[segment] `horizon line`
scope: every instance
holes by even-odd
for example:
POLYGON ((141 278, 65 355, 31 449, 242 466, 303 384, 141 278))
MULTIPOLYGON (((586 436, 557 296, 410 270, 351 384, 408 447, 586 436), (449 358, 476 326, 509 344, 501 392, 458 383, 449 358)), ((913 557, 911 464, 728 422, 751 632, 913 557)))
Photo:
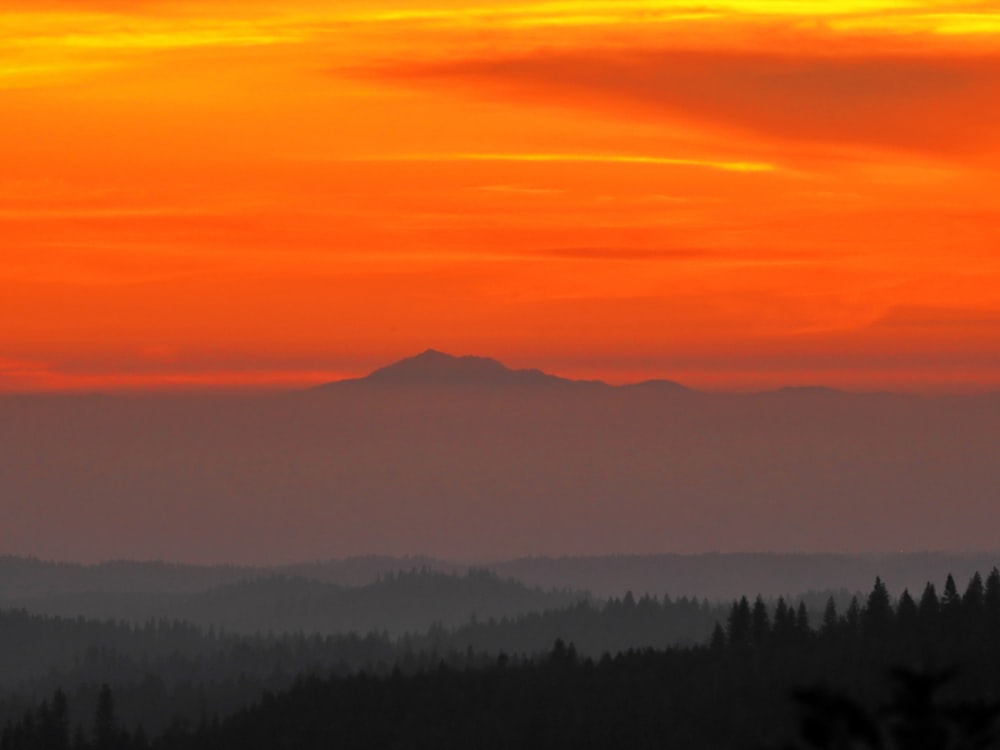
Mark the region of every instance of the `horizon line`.
POLYGON ((473 568, 535 560, 564 560, 669 557, 683 558, 752 556, 759 557, 809 557, 874 558, 929 556, 975 557, 1000 555, 1000 548, 967 550, 937 549, 845 551, 764 550, 676 552, 667 551, 568 553, 558 554, 532 553, 478 560, 455 559, 437 556, 424 552, 401 553, 371 552, 348 555, 266 562, 237 562, 231 561, 199 562, 178 559, 113 557, 91 560, 40 557, 34 554, 0 552, 0 561, 13 560, 46 565, 67 565, 92 568, 116 564, 135 565, 158 565, 203 568, 274 569, 356 561, 379 558, 397 561, 422 560, 449 565, 473 568))
POLYGON ((1000 373, 990 375, 919 370, 903 371, 858 369, 852 372, 819 367, 795 377, 795 371, 714 368, 684 369, 654 374, 651 368, 632 368, 632 377, 608 378, 608 367, 587 368, 564 375, 537 367, 512 367, 489 355, 453 354, 432 347, 363 371, 326 368, 166 370, 95 372, 67 372, 50 365, 0 362, 0 397, 58 395, 239 395, 297 393, 341 384, 365 382, 375 373, 433 353, 457 361, 465 359, 492 361, 512 373, 535 371, 570 384, 589 384, 615 389, 668 383, 695 394, 722 396, 747 396, 791 392, 825 392, 861 396, 889 395, 912 397, 981 397, 1000 393, 1000 373))

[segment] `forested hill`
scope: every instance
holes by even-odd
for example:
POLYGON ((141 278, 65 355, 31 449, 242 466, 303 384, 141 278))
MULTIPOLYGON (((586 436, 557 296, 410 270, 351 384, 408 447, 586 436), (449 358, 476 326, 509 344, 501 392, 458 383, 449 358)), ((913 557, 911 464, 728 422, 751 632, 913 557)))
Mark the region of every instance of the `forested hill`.
POLYGON ((60 686, 75 699, 74 706, 93 701, 99 683, 108 683, 124 696, 120 714, 130 726, 139 723, 156 730, 175 715, 194 719, 206 711, 224 715, 267 691, 286 689, 297 675, 364 672, 387 675, 396 665, 408 673, 443 661, 455 665, 481 664, 501 652, 531 656, 546 652, 557 638, 571 639, 584 652, 595 656, 634 647, 655 647, 706 642, 714 623, 726 617, 726 607, 683 598, 676 600, 628 596, 603 602, 579 601, 566 607, 508 617, 473 619, 454 629, 439 625, 395 639, 383 632, 330 635, 285 634, 245 636, 168 620, 149 621, 140 625, 32 615, 21 611, 0 611, 0 722, 21 712, 26 706, 60 686))
POLYGON ((482 748, 486 750, 600 748, 633 750, 783 747, 796 733, 790 694, 803 686, 825 685, 807 695, 813 709, 804 728, 809 747, 976 748, 995 747, 1000 691, 1000 575, 995 570, 985 582, 976 574, 962 596, 949 576, 941 596, 929 585, 917 601, 907 593, 894 605, 880 580, 863 603, 854 602, 843 614, 830 605, 817 631, 797 612, 781 604, 772 609, 741 599, 708 646, 662 650, 635 650, 595 660, 583 658, 560 641, 544 659, 520 662, 499 657, 491 667, 479 670, 436 669, 411 676, 305 679, 283 695, 270 696, 228 720, 162 740, 153 746, 175 750, 205 747, 246 750, 344 748, 482 748), (877 712, 863 712, 861 708, 883 702, 890 689, 890 668, 902 665, 912 668, 910 693, 900 698, 883 724, 877 712))
POLYGON ((0 741, 1 749, 146 750, 317 748, 582 748, 735 748, 774 745, 790 738, 795 730, 789 695, 794 688, 822 683, 832 692, 811 692, 811 738, 861 731, 871 747, 914 748, 896 741, 919 732, 943 732, 949 747, 991 747, 1000 691, 1000 574, 995 569, 985 581, 976 574, 961 593, 949 575, 941 594, 930 584, 916 598, 905 591, 895 603, 879 579, 868 596, 839 612, 832 600, 817 624, 803 608, 742 599, 733 605, 707 645, 631 651, 590 659, 562 640, 542 658, 523 658, 500 654, 417 662, 390 671, 304 677, 287 690, 269 694, 224 720, 207 712, 197 726, 179 724, 166 733, 139 731, 118 719, 118 706, 129 705, 137 693, 128 689, 95 691, 82 711, 92 717, 71 742, 70 700, 60 693, 7 726, 0 741), (889 667, 902 665, 917 671, 909 680, 913 694, 900 701, 888 727, 835 692, 840 691, 862 704, 873 704, 887 692, 889 667), (947 683, 940 698, 955 702, 955 710, 938 710, 932 694, 937 683, 947 683), (957 678, 945 679, 953 667, 957 678))
POLYGON ((989 570, 1000 563, 1000 553, 963 554, 940 552, 911 552, 889 554, 735 553, 615 555, 607 556, 529 557, 494 563, 490 567, 499 575, 546 588, 583 588, 598 596, 620 596, 627 590, 639 593, 665 594, 729 601, 749 592, 770 597, 797 595, 812 591, 844 589, 854 592, 867 590, 878 575, 895 596, 908 587, 913 590, 938 577, 941 571, 949 571, 960 580, 967 580, 976 570, 989 570))
POLYGON ((0 606, 21 606, 38 611, 70 615, 117 616, 114 611, 93 606, 85 612, 71 611, 73 604, 90 600, 145 599, 153 604, 171 597, 201 594, 229 585, 270 582, 274 579, 299 579, 347 587, 367 586, 393 574, 417 571, 462 575, 472 570, 488 569, 500 577, 543 589, 586 591, 598 597, 621 597, 628 591, 661 597, 665 594, 728 601, 750 591, 769 597, 797 595, 813 590, 866 590, 878 575, 895 595, 905 587, 916 588, 947 570, 963 581, 977 570, 988 570, 1000 563, 1000 553, 913 552, 888 554, 738 553, 594 555, 590 556, 526 557, 471 565, 422 557, 362 556, 265 567, 190 565, 161 562, 116 561, 91 565, 43 561, 31 558, 0 556, 0 606))
POLYGON ((583 600, 564 607, 500 618, 473 618, 452 629, 439 624, 395 638, 383 630, 335 635, 303 634, 272 634, 244 635, 163 619, 138 624, 36 615, 14 610, 0 611, 0 690, 47 689, 90 681, 133 682, 152 674, 167 684, 292 674, 336 668, 345 672, 386 670, 409 655, 428 655, 434 660, 453 654, 504 652, 531 655, 545 652, 557 638, 573 640, 581 651, 594 656, 635 647, 663 647, 706 642, 715 623, 726 617, 726 607, 684 598, 659 600, 629 595, 598 604, 583 600))
POLYGON ((563 607, 587 597, 585 593, 566 590, 542 590, 481 570, 472 570, 460 576, 424 570, 384 574, 374 583, 350 588, 303 578, 274 576, 235 582, 197 593, 111 592, 71 593, 8 600, 4 605, 41 614, 121 620, 136 623, 165 618, 244 633, 279 632, 336 633, 386 631, 393 635, 426 630, 436 623, 450 627, 460 625, 475 617, 482 620, 563 607))

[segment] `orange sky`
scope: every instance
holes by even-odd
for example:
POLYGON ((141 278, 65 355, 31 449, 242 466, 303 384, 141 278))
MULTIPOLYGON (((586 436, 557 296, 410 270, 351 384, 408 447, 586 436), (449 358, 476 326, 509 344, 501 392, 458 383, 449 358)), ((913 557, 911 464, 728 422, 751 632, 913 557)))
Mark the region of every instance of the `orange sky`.
POLYGON ((256 0, 5 0, 0 16, 0 390, 296 385, 360 373, 428 347, 495 356, 512 365, 619 381, 658 376, 720 390, 819 382, 853 388, 981 390, 1000 387, 1000 20, 994 2, 911 0, 594 0, 542 2, 511 0, 256 0))

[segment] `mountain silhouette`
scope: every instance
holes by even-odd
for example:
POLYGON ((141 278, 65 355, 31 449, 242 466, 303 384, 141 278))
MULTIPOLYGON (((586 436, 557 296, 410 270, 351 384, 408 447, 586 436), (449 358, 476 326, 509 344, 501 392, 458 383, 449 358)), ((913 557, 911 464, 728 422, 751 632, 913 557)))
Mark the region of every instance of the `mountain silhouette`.
POLYGON ((361 378, 343 380, 325 384, 321 388, 349 384, 426 386, 433 385, 456 386, 522 386, 526 385, 569 386, 587 385, 594 386, 608 386, 603 382, 595 380, 585 381, 573 380, 549 374, 537 369, 513 369, 492 358, 471 355, 457 356, 431 349, 419 354, 382 367, 361 378))

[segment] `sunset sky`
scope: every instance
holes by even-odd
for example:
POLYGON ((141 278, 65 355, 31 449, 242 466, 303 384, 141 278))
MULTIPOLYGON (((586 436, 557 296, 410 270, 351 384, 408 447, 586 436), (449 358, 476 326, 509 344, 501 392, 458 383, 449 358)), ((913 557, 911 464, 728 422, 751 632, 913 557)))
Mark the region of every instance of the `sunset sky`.
POLYGON ((190 0, 5 0, 0 15, 0 387, 1 391, 296 386, 357 374, 427 348, 494 356, 511 365, 619 382, 662 376, 709 389, 732 390, 811 383, 862 389, 981 391, 1000 388, 1000 23, 996 2, 918 0, 598 0, 530 2, 519 0, 190 0))

